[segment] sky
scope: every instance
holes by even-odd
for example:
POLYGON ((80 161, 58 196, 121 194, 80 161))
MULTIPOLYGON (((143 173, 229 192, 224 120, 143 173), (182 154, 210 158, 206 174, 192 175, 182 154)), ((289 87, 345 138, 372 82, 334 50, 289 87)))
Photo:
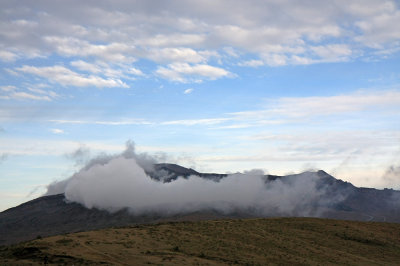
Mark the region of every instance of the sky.
POLYGON ((270 174, 298 173, 309 169, 321 169, 356 186, 400 189, 400 26, 400 1, 377 0, 297 1, 292 0, 210 1, 73 1, 22 1, 2 0, 0 4, 0 211, 42 195, 49 183, 67 178, 77 171, 92 157, 101 154, 117 154, 123 151, 127 140, 135 142, 137 151, 147 153, 164 162, 176 163, 203 172, 232 173, 259 168, 270 174))

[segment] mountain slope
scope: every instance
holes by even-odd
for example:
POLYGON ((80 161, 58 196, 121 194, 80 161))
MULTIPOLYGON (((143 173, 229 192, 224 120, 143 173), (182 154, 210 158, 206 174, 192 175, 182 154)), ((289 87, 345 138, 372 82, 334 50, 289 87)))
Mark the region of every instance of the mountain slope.
MULTIPOLYGON (((250 209, 244 209, 223 213, 212 210, 205 210, 194 212, 188 212, 172 216, 150 213, 143 215, 133 215, 127 209, 112 213, 96 209, 88 209, 77 203, 66 201, 63 194, 41 197, 0 213, 0 245, 4 245, 46 236, 104 228, 112 226, 124 226, 132 224, 180 220, 198 220, 224 218, 267 217, 283 215, 278 212, 273 212, 261 214, 250 209)), ((400 192, 393 190, 380 190, 354 187, 352 184, 336 179, 323 171, 319 171, 285 176, 276 176, 268 175, 264 177, 266 186, 275 182, 290 183, 314 174, 317 178, 317 189, 321 192, 317 202, 306 207, 312 210, 307 216, 312 216, 339 219, 366 221, 377 221, 400 222, 400 192)), ((165 182, 172 182, 180 176, 188 179, 192 175, 197 175, 217 182, 223 178, 230 178, 226 175, 220 174, 209 174, 199 173, 192 169, 188 169, 174 164, 159 164, 155 166, 156 172, 148 173, 153 178, 165 182)), ((305 216, 300 212, 294 212, 289 216, 305 216)), ((308 195, 299 195, 300 198, 308 195)))
POLYGON ((67 233, 92 230, 116 226, 124 226, 134 224, 138 224, 153 223, 163 221, 190 220, 199 220, 223 218, 232 217, 248 217, 250 216, 230 215, 222 214, 211 211, 206 211, 165 217, 155 213, 144 215, 134 215, 129 213, 127 209, 112 213, 94 208, 89 209, 77 203, 66 201, 64 194, 53 195, 41 197, 7 210, 0 213, 0 246, 11 244, 42 237, 67 233))
POLYGON ((400 224, 359 222, 309 218, 274 218, 272 219, 243 219, 194 222, 163 223, 155 225, 136 226, 121 228, 114 228, 56 236, 2 248, 0 246, 0 265, 41 265, 46 261, 51 264, 60 265, 132 265, 133 261, 137 265, 151 264, 166 265, 300 265, 397 265, 400 260, 400 224))
POLYGON ((137 217, 129 215, 126 211, 121 211, 113 214, 97 209, 88 209, 77 203, 67 203, 63 194, 46 196, 28 202, 0 213, 0 244, 8 244, 35 238, 39 236, 45 236, 65 233, 79 231, 91 230, 108 226, 115 226, 138 222, 145 222, 147 217, 137 217))

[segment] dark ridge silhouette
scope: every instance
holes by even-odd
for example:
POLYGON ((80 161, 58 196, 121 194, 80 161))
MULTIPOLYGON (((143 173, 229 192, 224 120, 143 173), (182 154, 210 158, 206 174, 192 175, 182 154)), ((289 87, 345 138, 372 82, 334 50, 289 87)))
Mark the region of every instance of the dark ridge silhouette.
POLYGON ((157 180, 161 180, 164 182, 170 182, 175 180, 179 177, 187 178, 191 175, 194 175, 213 180, 218 181, 223 178, 227 176, 227 174, 205 173, 200 173, 190 168, 186 168, 175 164, 163 163, 153 165, 155 172, 148 172, 147 174, 153 178, 157 180))

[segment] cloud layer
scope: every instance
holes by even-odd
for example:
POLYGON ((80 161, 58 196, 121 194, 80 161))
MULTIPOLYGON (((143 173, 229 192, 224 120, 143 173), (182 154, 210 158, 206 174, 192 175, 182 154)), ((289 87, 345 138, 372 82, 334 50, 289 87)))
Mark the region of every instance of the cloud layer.
POLYGON ((380 58, 399 51, 400 31, 397 26, 400 22, 400 10, 397 2, 386 0, 349 1, 335 0, 327 4, 316 1, 301 2, 297 1, 266 1, 254 0, 249 2, 221 0, 216 1, 186 1, 182 3, 171 3, 139 1, 114 1, 111 6, 108 1, 96 1, 95 5, 78 1, 64 2, 41 1, 34 4, 29 1, 20 1, 17 6, 11 1, 4 1, 0 4, 1 20, 0 35, 2 36, 0 58, 5 63, 15 63, 32 58, 49 59, 46 66, 22 65, 9 70, 27 73, 67 86, 126 87, 126 80, 145 74, 134 65, 136 61, 149 60, 156 65, 147 75, 156 76, 175 82, 197 82, 237 76, 228 69, 233 66, 251 67, 293 65, 349 61, 358 58, 380 58), (53 63, 51 57, 59 57, 70 62, 78 71, 53 63), (99 65, 113 73, 112 77, 99 71, 99 65))

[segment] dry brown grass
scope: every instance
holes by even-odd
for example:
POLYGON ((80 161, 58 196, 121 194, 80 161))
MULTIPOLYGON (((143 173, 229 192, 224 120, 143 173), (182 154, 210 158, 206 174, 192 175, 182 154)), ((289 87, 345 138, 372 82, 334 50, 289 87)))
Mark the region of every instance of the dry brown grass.
POLYGON ((34 265, 43 264, 46 255, 50 264, 57 265, 102 265, 143 265, 147 264, 166 265, 230 265, 234 264, 245 265, 317 265, 341 264, 358 265, 400 265, 400 224, 343 221, 308 218, 273 218, 267 219, 224 220, 193 222, 181 222, 108 229, 63 235, 40 239, 8 247, 0 248, 0 265, 34 265))

